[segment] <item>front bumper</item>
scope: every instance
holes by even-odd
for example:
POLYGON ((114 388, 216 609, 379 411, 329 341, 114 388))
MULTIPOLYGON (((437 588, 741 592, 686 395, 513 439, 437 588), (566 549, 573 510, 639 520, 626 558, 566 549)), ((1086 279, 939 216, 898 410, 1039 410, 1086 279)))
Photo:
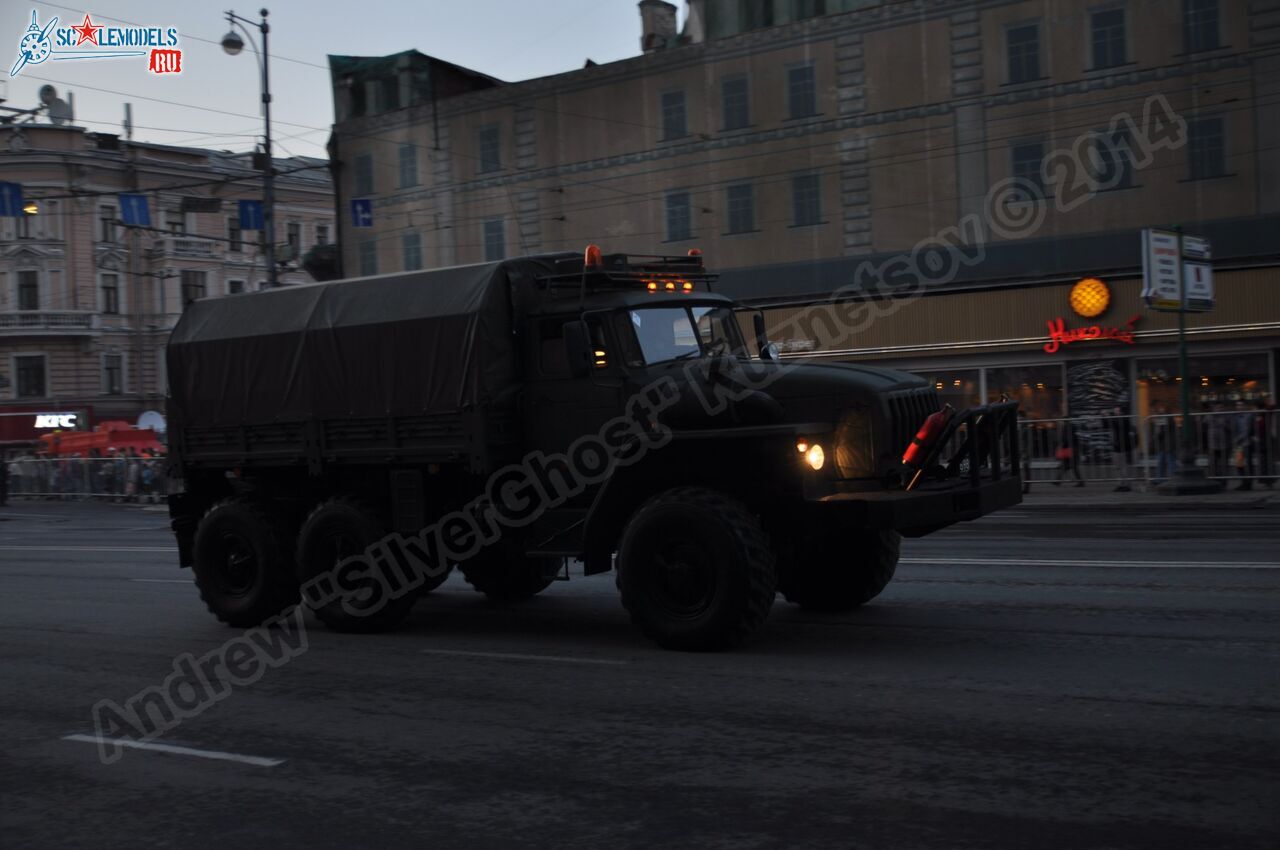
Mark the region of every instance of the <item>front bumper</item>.
POLYGON ((896 530, 908 537, 919 537, 962 521, 969 521, 1021 503, 1022 484, 1021 477, 1013 476, 974 485, 967 481, 945 484, 941 482, 929 483, 908 492, 903 490, 837 493, 824 496, 808 503, 809 512, 820 522, 871 528, 896 530))

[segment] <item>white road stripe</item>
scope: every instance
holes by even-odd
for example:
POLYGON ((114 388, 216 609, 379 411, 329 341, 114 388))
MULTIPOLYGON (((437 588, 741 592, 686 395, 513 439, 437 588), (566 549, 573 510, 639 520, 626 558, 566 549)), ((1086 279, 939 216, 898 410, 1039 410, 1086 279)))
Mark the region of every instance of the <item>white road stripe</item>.
POLYGON ((185 579, 159 579, 137 578, 133 578, 129 581, 144 583, 172 583, 191 584, 193 580, 185 579))
POLYGON ((464 657, 487 658, 501 660, 536 661, 587 664, 614 666, 622 666, 630 662, 623 660, 529 654, 427 649, 419 651, 423 654, 464 657))
POLYGON ((177 547, 120 547, 98 546, 0 546, 0 551, 37 551, 60 552, 155 552, 172 553, 177 552, 177 547))
POLYGON ((93 735, 75 734, 64 736, 63 740, 162 752, 216 760, 230 761, 263 767, 272 767, 282 764, 285 760, 198 749, 152 742, 140 742, 127 739, 116 739, 93 735))
POLYGON ((899 562, 908 563, 954 565, 1064 566, 1076 566, 1118 568, 1151 568, 1155 569, 1178 568, 1215 569, 1280 569, 1280 562, 1133 561, 1111 561, 1104 558, 1093 560, 1071 559, 1034 559, 960 558, 944 557, 902 557, 899 562))

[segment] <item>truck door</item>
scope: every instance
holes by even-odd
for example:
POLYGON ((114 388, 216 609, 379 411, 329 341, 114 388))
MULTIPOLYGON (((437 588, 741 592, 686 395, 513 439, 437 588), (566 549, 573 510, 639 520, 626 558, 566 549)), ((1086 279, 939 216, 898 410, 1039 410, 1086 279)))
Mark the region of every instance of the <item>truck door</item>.
POLYGON ((532 350, 526 360, 527 378, 525 404, 527 451, 564 452, 576 439, 589 434, 598 434, 605 422, 622 412, 622 374, 617 364, 601 316, 587 317, 594 349, 605 354, 596 358, 595 368, 584 378, 571 377, 564 346, 564 324, 576 319, 576 315, 537 319, 532 335, 532 350))

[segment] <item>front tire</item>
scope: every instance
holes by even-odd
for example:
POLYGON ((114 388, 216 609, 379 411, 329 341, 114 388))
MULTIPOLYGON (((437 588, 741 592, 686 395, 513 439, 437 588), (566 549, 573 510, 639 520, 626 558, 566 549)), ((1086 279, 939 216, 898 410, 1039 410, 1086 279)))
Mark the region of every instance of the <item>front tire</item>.
POLYGON ((902 537, 898 532, 890 530, 863 530, 853 533, 826 533, 802 543, 793 561, 783 573, 780 589, 786 600, 810 611, 825 613, 843 613, 858 607, 879 595, 894 576, 900 555, 902 537))
POLYGON ((217 503, 207 511, 198 524, 193 543, 193 574, 202 600, 218 620, 237 628, 254 628, 299 600, 298 586, 288 560, 288 550, 279 533, 279 522, 259 503, 243 498, 231 498, 217 503))
POLYGON ((400 624, 410 613, 418 593, 416 589, 404 593, 404 577, 391 577, 380 573, 380 565, 365 560, 361 571, 352 560, 387 535, 385 525, 373 510, 357 500, 339 496, 316 507, 306 519, 299 534, 297 563, 303 584, 324 576, 315 589, 333 589, 333 597, 317 602, 308 592, 307 604, 325 625, 338 632, 366 633, 390 630, 400 624))
POLYGON ((664 492, 645 503, 630 520, 619 545, 618 580, 623 604, 640 631, 665 648, 690 651, 711 651, 737 646, 765 622, 776 592, 775 562, 760 522, 741 502, 720 492, 700 487, 681 487, 664 492))

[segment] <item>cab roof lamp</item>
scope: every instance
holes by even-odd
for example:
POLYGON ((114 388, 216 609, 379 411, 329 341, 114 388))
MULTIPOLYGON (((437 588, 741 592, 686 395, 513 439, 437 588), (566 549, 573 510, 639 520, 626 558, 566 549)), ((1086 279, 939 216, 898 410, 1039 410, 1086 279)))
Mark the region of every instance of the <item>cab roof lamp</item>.
POLYGON ((690 257, 698 257, 702 256, 702 251, 698 248, 689 248, 687 254, 690 257))
POLYGON ((676 284, 672 281, 668 281, 665 285, 666 291, 673 292, 676 290, 676 284))
POLYGON ((647 284, 647 290, 650 292, 655 292, 658 290, 658 286, 657 282, 653 281, 649 281, 647 284))
POLYGON ((602 252, 600 247, 594 244, 590 244, 585 248, 584 259, 584 266, 588 269, 600 269, 603 265, 602 252))

